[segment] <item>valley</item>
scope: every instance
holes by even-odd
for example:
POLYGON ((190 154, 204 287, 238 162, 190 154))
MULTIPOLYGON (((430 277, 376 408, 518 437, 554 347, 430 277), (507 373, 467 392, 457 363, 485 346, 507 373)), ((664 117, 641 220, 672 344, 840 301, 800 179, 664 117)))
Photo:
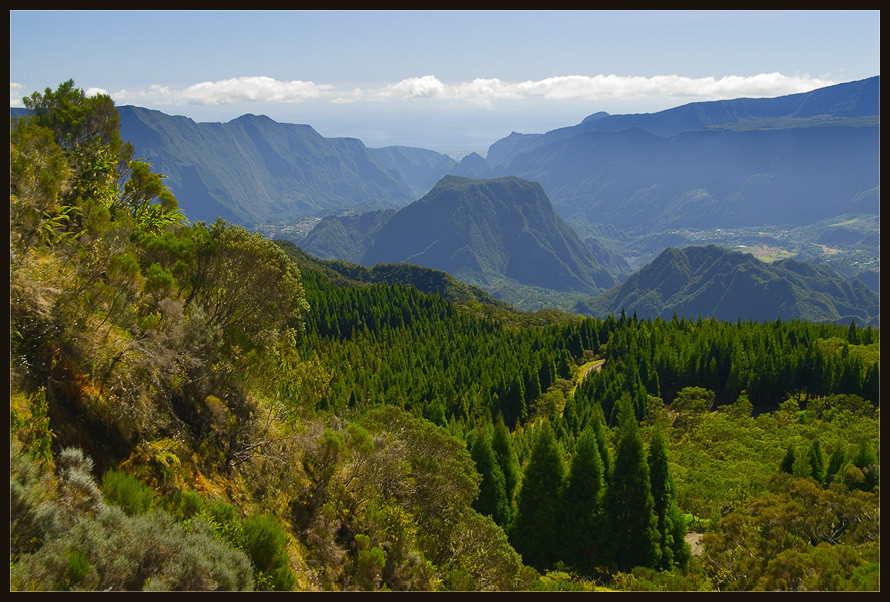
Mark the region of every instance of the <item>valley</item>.
MULTIPOLYGON (((625 237, 609 240, 616 252, 630 259, 639 267, 650 261, 666 246, 688 246, 713 244, 727 249, 748 252, 767 262, 792 257, 809 261, 826 262, 847 278, 856 277, 864 272, 880 272, 880 216, 861 215, 835 218, 804 226, 779 226, 763 225, 754 227, 698 229, 674 229, 651 235, 635 238, 625 237)), ((584 232, 584 223, 570 222, 580 232, 584 232)), ((626 277, 629 271, 617 276, 626 277)))

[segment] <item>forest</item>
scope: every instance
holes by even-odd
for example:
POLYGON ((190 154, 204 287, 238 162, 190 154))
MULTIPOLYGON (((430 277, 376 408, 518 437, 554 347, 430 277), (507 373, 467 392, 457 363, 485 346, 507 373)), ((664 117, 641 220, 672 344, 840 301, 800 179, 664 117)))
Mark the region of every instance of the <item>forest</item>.
POLYGON ((725 322, 699 316, 645 319, 624 312, 601 319, 552 310, 525 312, 472 295, 421 289, 405 281, 440 282, 438 275, 417 266, 394 267, 373 280, 353 278, 367 270, 317 261, 288 241, 275 241, 224 220, 190 222, 158 173, 120 135, 119 115, 108 95, 87 96, 70 81, 25 99, 30 115, 10 119, 10 580, 13 591, 190 590, 391 591, 876 591, 880 589, 880 465, 879 328, 790 320, 725 322))

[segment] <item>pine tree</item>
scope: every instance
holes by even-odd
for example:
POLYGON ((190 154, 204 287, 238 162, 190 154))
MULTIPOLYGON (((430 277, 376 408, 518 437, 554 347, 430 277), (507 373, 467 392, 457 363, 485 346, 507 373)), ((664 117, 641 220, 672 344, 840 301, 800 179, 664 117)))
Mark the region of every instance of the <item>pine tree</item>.
POLYGON ((559 501, 565 477, 565 466, 562 452, 548 422, 543 422, 535 438, 528 464, 523 475, 522 484, 518 494, 517 515, 511 531, 511 542, 525 563, 541 571, 547 570, 560 557, 559 524, 559 501))
POLYGON ((505 492, 510 508, 510 521, 515 517, 515 497, 521 476, 521 472, 510 432, 500 415, 494 427, 492 438, 492 448, 505 480, 505 492))
POLYGON ((603 474, 607 484, 611 478, 613 465, 612 456, 608 442, 604 413, 600 404, 594 403, 591 425, 595 436, 599 453, 603 466, 603 474))
POLYGON ((829 485, 839 477, 842 482, 843 478, 843 474, 837 474, 840 472, 845 464, 846 458, 846 452, 844 442, 838 442, 829 459, 823 482, 826 486, 829 485))
POLYGON ((650 483, 660 540, 661 558, 659 567, 669 571, 678 566, 685 573, 691 558, 691 548, 685 540, 686 532, 685 518, 676 503, 674 482, 669 470, 666 443, 662 430, 656 426, 649 449, 648 462, 650 473, 650 483))
POLYGON ((807 455, 811 470, 811 475, 816 481, 821 483, 825 477, 825 462, 819 439, 814 439, 808 451, 807 455))
POLYGON ((612 542, 614 546, 613 560, 619 570, 626 571, 638 566, 657 567, 660 557, 659 536, 653 498, 650 486, 649 469, 643 443, 635 417, 630 396, 625 394, 619 401, 619 435, 612 478, 607 490, 606 507, 612 532, 612 542))
POLYGON ((795 462, 796 457, 795 449, 793 444, 789 444, 786 453, 781 462, 780 466, 780 470, 785 473, 793 474, 793 466, 795 462))
POLYGON ((481 514, 489 516, 499 525, 504 526, 510 519, 510 509, 507 497, 505 483, 505 477, 498 463, 491 444, 492 440, 491 434, 487 428, 476 434, 470 450, 472 458, 476 465, 476 469, 482 477, 477 497, 471 506, 481 514))
POLYGON ((562 501, 562 514, 561 525, 563 529, 562 541, 563 561, 583 572, 592 568, 598 559, 605 534, 603 530, 603 505, 604 485, 603 464, 598 450, 596 435, 591 427, 587 427, 582 433, 575 446, 575 450, 572 457, 562 501))

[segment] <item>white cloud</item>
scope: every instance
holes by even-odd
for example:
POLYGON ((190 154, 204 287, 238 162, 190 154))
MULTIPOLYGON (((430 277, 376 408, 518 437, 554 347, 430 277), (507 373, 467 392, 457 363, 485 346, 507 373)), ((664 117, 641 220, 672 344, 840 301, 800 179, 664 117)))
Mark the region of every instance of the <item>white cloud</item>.
POLYGON ((333 87, 302 81, 281 81, 265 76, 235 78, 213 82, 201 82, 177 91, 166 86, 153 85, 148 90, 140 91, 123 90, 113 95, 116 101, 180 105, 186 104, 201 105, 215 105, 249 103, 291 103, 320 98, 331 91, 333 87))
POLYGON ((108 95, 107 89, 92 87, 84 91, 85 96, 90 97, 100 95, 108 95))
POLYGON ((25 94, 23 85, 18 83, 10 82, 10 108, 17 107, 15 108, 24 107, 22 99, 25 94))
POLYGON ((718 79, 712 77, 694 78, 671 75, 648 77, 607 75, 587 76, 578 75, 553 77, 540 80, 515 83, 504 82, 498 79, 476 79, 471 82, 446 85, 433 76, 407 79, 369 92, 367 98, 380 101, 396 99, 429 98, 444 100, 460 100, 487 106, 498 100, 541 98, 551 100, 579 100, 630 99, 647 97, 692 98, 711 100, 745 97, 766 97, 804 92, 830 85, 835 82, 802 76, 791 77, 776 73, 751 76, 728 76, 718 79))
MULTIPOLYGON (((788 76, 778 73, 763 73, 758 75, 691 78, 678 75, 639 76, 599 75, 592 76, 578 75, 559 76, 520 82, 506 82, 496 78, 478 78, 468 82, 446 83, 431 75, 409 78, 377 88, 338 89, 334 86, 299 80, 283 81, 264 76, 240 77, 217 81, 202 82, 180 89, 155 84, 143 90, 122 90, 109 94, 118 103, 150 105, 217 105, 263 103, 297 103, 307 101, 322 101, 337 103, 412 101, 417 102, 439 101, 491 108, 497 102, 528 100, 577 100, 588 101, 649 99, 716 100, 746 97, 771 97, 808 91, 837 83, 832 81, 808 76, 788 76)), ((10 106, 21 106, 23 88, 20 84, 10 83, 10 106)), ((92 88, 85 93, 109 93, 102 89, 92 88)))

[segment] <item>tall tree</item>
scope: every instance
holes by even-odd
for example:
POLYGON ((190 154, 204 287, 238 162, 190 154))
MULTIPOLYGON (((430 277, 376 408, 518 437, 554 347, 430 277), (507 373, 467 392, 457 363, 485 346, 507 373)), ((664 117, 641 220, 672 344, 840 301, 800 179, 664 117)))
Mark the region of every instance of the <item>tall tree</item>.
POLYGON ((658 565, 660 554, 658 526, 650 484, 649 468, 643 443, 635 416, 630 395, 625 393, 618 401, 619 434, 612 477, 606 496, 606 509, 613 534, 612 541, 614 547, 613 560, 619 570, 626 571, 638 566, 654 567, 658 565))
POLYGON ((668 570, 679 568, 685 572, 691 558, 691 549, 685 538, 687 532, 684 516, 677 505, 675 497, 675 485, 669 469, 665 436, 660 427, 656 426, 650 445, 648 459, 650 474, 650 483, 660 542, 661 557, 659 567, 668 570))
POLYGON ((603 468, 603 473, 607 485, 611 478, 613 465, 611 450, 609 446, 606 428, 606 421, 602 407, 599 403, 594 403, 592 412, 593 414, 591 423, 603 468))
POLYGON ((562 452, 549 423, 545 421, 541 424, 535 438, 528 464, 523 475, 522 486, 518 493, 517 516, 511 531, 511 541, 525 563, 542 571, 548 569, 560 558, 559 501, 565 477, 565 465, 562 452))
POLYGON ((598 449, 596 436, 591 427, 587 427, 582 433, 575 446, 570 465, 562 502, 562 516, 561 525, 563 529, 562 542, 563 560, 580 571, 585 572, 591 569, 601 558, 600 547, 605 540, 603 513, 604 480, 603 465, 598 449))
POLYGON ((471 447, 470 454, 481 477, 479 493, 471 506, 481 514, 492 517, 497 524, 503 526, 508 523, 510 516, 510 508, 506 493, 505 478, 492 447, 492 437, 489 429, 485 428, 476 434, 471 447))
POLYGON ((819 438, 813 440, 807 454, 808 460, 810 464, 812 477, 818 482, 821 483, 825 477, 825 461, 819 438))
POLYGON ((505 480, 505 493, 510 506, 510 521, 515 517, 515 499, 521 476, 521 472, 510 432, 504 423, 502 417, 498 416, 492 435, 492 448, 505 480))

